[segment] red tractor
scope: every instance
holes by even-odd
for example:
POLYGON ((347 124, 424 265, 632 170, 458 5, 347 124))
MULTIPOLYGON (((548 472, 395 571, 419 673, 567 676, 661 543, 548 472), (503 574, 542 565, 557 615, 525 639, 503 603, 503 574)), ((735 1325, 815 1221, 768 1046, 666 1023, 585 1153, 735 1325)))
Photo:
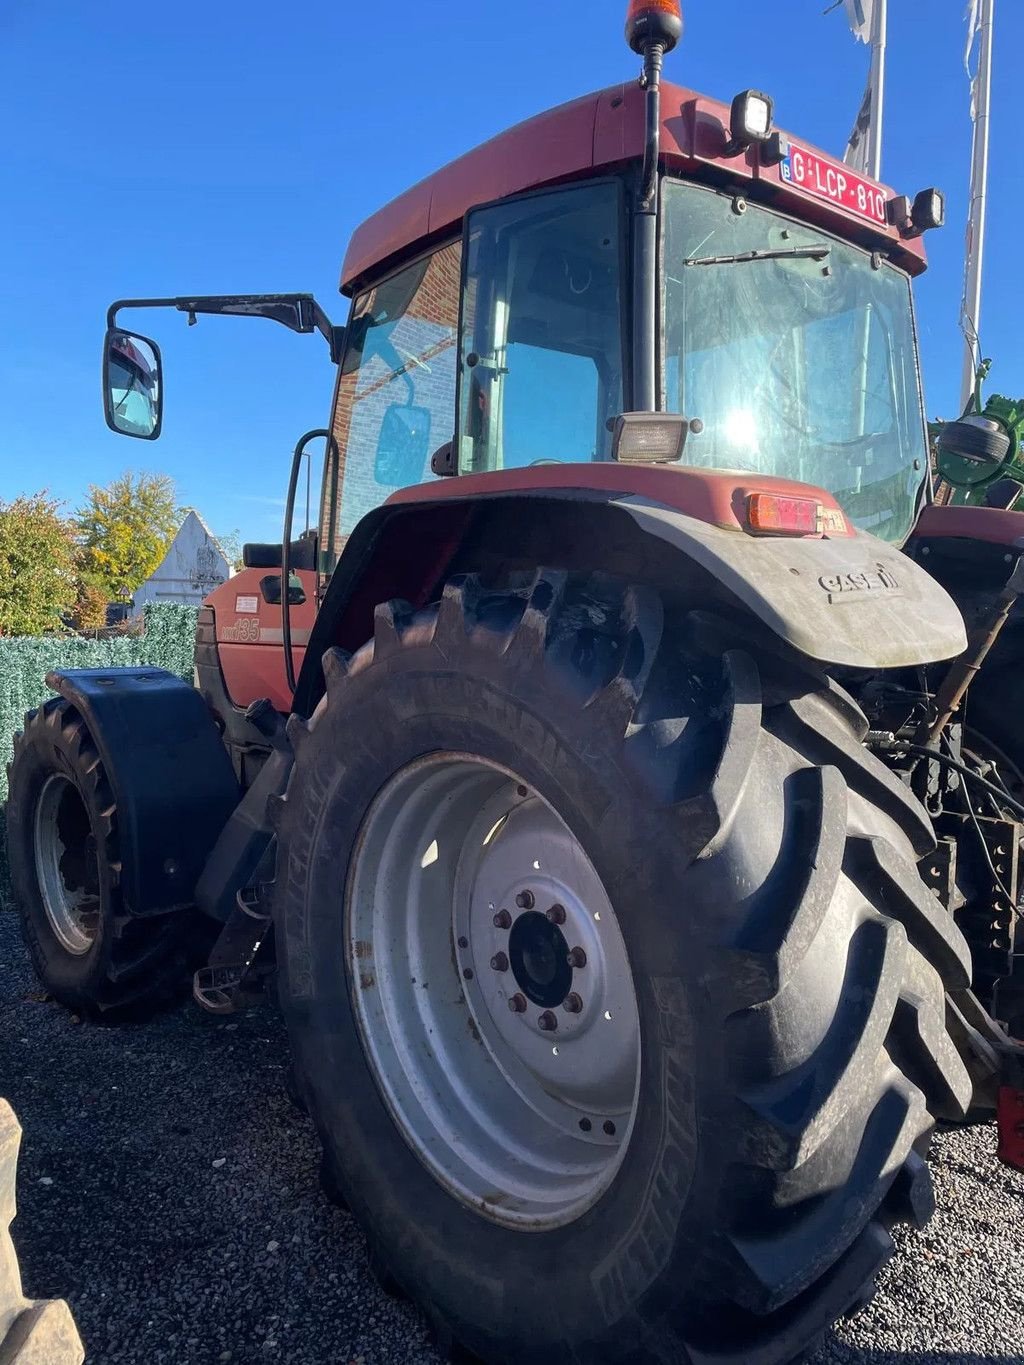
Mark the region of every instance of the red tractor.
MULTIPOLYGON (((1004 1106, 1004 1155, 1022 1162, 1019 1051, 997 1021, 1021 1029, 1024 1007, 1018 868, 1024 806, 1024 729, 1012 705, 1024 642, 1015 602, 1023 584, 1024 514, 933 506, 911 291, 943 202, 933 190, 907 200, 775 129, 771 99, 749 90, 727 105, 660 82, 662 59, 682 33, 677 0, 633 0, 627 29, 645 76, 545 113, 454 162, 369 219, 351 240, 340 285, 353 304, 342 329, 308 295, 129 300, 109 310, 108 362, 129 306, 261 316, 327 338, 338 372, 330 424, 297 445, 282 545, 246 547, 246 570, 212 593, 199 617, 195 689, 154 668, 52 673, 55 697, 27 718, 10 773, 9 854, 27 939, 44 985, 67 1006, 111 1019, 178 998, 187 979, 204 1007, 230 1011, 273 973, 293 1052, 296 1089, 323 1141, 325 1180, 363 1226, 378 1271, 423 1306, 443 1342, 504 1365, 552 1362, 790 1362, 868 1295, 899 1219, 924 1224, 934 1208, 926 1155, 934 1123, 1004 1106), (315 436, 327 442, 318 527, 293 540, 292 515, 302 456, 315 436)), ((157 435, 162 402, 157 348, 146 431, 125 427, 108 384, 107 421, 131 435, 157 435)))

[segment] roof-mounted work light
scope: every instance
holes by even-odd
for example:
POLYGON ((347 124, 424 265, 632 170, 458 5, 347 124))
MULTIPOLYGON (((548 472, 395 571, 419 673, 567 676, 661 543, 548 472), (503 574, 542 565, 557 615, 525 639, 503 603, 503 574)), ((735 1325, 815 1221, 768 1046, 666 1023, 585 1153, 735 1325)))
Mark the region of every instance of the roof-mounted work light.
POLYGON ((665 54, 675 47, 681 38, 683 27, 681 0, 629 0, 626 24, 626 38, 632 50, 642 56, 652 45, 659 45, 665 54))
POLYGON ((904 237, 917 237, 927 231, 942 227, 945 223, 945 195, 937 189, 929 188, 918 193, 912 201, 906 196, 897 196, 888 203, 888 221, 898 228, 904 237))
POLYGON ((915 230, 920 233, 943 227, 945 223, 945 197, 942 191, 935 188, 929 188, 918 193, 913 202, 911 213, 911 221, 915 230))
POLYGON ((766 142, 772 137, 774 118, 774 105, 771 96, 755 90, 746 90, 737 95, 732 102, 730 117, 730 139, 725 150, 727 155, 734 155, 752 145, 766 142))

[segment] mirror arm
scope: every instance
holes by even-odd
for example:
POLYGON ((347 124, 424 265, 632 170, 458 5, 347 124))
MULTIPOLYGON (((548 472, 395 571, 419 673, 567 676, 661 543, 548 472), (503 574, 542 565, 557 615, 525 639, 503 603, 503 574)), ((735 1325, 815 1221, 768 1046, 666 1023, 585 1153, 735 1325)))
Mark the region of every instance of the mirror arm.
POLYGON ((311 294, 277 294, 269 295, 207 296, 135 299, 123 299, 112 303, 107 314, 107 326, 110 331, 118 327, 117 316, 120 309, 170 307, 188 314, 189 324, 193 325, 199 314, 246 316, 262 317, 279 323, 298 333, 319 332, 328 343, 333 363, 340 363, 346 332, 344 327, 332 324, 323 309, 311 294))

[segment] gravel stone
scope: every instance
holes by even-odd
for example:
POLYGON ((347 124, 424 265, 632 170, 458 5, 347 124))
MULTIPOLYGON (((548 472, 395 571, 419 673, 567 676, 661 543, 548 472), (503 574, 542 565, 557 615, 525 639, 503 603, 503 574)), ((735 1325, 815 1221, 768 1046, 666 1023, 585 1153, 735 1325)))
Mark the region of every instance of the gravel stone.
MULTIPOLYGON (((349 1214, 329 1205, 318 1188, 319 1151, 310 1122, 290 1104, 283 1086, 289 1051, 281 1022, 271 1007, 245 1012, 228 1026, 190 1004, 144 1025, 115 1028, 73 1023, 68 1013, 43 997, 27 963, 15 916, 0 911, 0 1092, 12 1102, 23 1126, 15 1236, 28 1293, 69 1299, 92 1365, 246 1365, 271 1359, 278 1365, 440 1365, 422 1316, 408 1304, 385 1296, 369 1273, 364 1243, 349 1214)), ((1024 1365, 1024 1177, 996 1164, 994 1129, 986 1126, 938 1137, 935 1166, 939 1212, 924 1234, 897 1229, 897 1255, 881 1277, 875 1300, 856 1319, 842 1323, 813 1357, 813 1365, 1024 1365)))

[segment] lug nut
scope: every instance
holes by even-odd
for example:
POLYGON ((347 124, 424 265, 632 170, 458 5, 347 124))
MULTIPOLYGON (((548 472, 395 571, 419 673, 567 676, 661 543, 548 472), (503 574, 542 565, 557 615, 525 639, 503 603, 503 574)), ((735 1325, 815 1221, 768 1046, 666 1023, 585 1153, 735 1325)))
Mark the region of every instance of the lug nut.
POLYGON ((579 1014, 583 1008, 583 1000, 579 994, 573 992, 568 995, 563 1003, 563 1009, 570 1014, 579 1014))
POLYGON ((505 953, 499 952, 491 958, 490 963, 492 969, 497 972, 506 972, 509 967, 509 960, 505 953))
POLYGON ((516 900, 517 906, 522 909, 529 910, 533 908, 535 903, 535 899, 533 893, 528 890, 517 893, 516 900))
POLYGON ((565 923, 566 919, 566 912, 563 906, 559 904, 555 904, 550 907, 546 913, 547 919, 554 925, 561 925, 565 923))
POLYGON ((509 998, 508 1002, 508 1006, 511 1012, 518 1014, 524 1013, 527 1008, 527 1000, 523 994, 518 993, 509 998))
POLYGON ((577 946, 572 948, 567 956, 568 965, 575 969, 580 969, 585 967, 587 961, 586 954, 583 948, 577 946))
POLYGON ((510 928, 512 922, 512 918, 508 909, 501 909, 493 916, 493 923, 495 927, 501 930, 506 930, 510 928))
POLYGON ((539 1015, 538 1024, 542 1031, 555 1031, 558 1026, 558 1021, 556 1016, 553 1011, 548 1010, 539 1015))

